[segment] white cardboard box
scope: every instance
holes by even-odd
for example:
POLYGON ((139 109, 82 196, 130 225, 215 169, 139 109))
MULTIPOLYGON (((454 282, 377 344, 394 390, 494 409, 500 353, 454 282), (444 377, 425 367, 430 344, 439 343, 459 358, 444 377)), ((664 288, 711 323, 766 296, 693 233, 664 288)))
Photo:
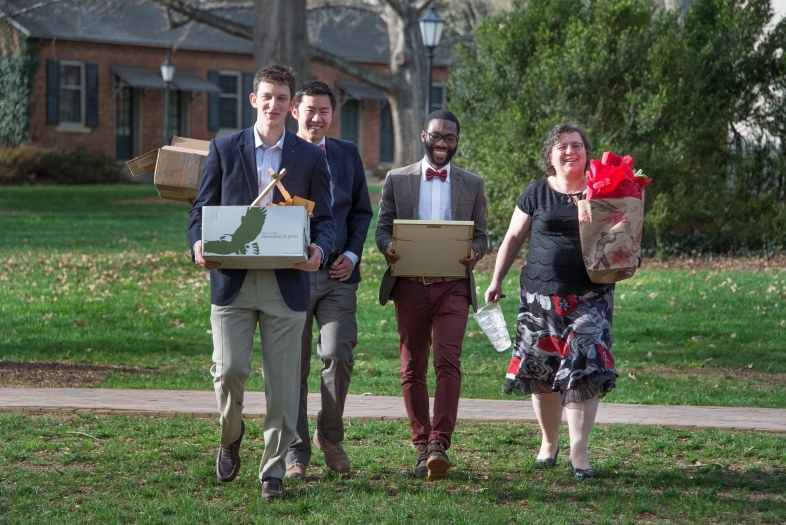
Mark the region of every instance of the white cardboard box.
POLYGON ((474 221, 438 221, 404 220, 395 219, 393 227, 393 251, 402 258, 391 267, 391 275, 411 277, 445 277, 462 278, 467 276, 467 270, 458 260, 469 257, 473 237, 474 221))
POLYGON ((224 269, 275 269, 292 268, 294 263, 308 261, 308 247, 310 243, 310 220, 306 208, 301 206, 272 206, 268 207, 248 206, 204 206, 202 210, 202 237, 203 257, 208 261, 219 262, 224 269))

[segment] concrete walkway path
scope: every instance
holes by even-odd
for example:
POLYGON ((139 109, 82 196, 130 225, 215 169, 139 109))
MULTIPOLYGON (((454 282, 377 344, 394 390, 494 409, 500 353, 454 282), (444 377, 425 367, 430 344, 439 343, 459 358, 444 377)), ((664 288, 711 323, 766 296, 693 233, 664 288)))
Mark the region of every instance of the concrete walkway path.
MULTIPOLYGON (((169 417, 180 415, 209 418, 217 417, 215 395, 210 391, 93 389, 0 388, 0 412, 20 412, 28 414, 89 412, 95 414, 118 414, 169 417)), ((634 424, 691 428, 715 428, 786 433, 786 409, 640 405, 601 403, 595 421, 602 424, 634 424)), ((531 402, 525 399, 498 400, 460 399, 458 418, 468 420, 536 422, 531 402)), ((379 419, 407 418, 402 397, 349 395, 345 407, 345 417, 379 419)), ((260 418, 265 416, 265 395, 260 392, 246 392, 244 413, 247 418, 260 418)), ((309 394, 309 416, 316 416, 320 401, 319 394, 309 394)))

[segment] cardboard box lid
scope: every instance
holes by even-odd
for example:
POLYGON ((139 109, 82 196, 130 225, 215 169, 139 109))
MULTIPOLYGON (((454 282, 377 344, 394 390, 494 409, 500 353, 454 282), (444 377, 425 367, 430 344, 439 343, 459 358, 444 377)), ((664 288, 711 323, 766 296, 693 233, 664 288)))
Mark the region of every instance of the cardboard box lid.
POLYGON ((206 141, 197 139, 173 136, 171 146, 178 147, 193 149, 203 151, 207 153, 209 150, 210 141, 206 141))
POLYGON ((155 149, 128 161, 126 163, 134 177, 153 171, 155 169, 157 161, 159 149, 155 149))

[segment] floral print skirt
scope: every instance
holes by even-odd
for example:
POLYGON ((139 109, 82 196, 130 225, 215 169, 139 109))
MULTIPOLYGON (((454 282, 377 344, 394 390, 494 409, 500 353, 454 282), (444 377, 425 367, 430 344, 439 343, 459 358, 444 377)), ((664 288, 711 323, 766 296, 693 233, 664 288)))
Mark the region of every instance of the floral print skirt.
POLYGON ((602 397, 615 386, 617 373, 611 352, 612 342, 611 334, 614 294, 613 287, 601 292, 592 292, 582 295, 546 295, 528 292, 522 289, 513 355, 508 369, 506 393, 529 394, 560 392, 563 406, 572 403, 580 403, 597 396, 602 397))

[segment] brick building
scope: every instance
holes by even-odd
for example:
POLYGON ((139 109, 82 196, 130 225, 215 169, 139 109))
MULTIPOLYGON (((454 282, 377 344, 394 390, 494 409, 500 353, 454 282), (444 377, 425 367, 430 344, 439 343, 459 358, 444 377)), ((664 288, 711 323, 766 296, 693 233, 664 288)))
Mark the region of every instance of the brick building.
MULTIPOLYGON (((3 54, 18 52, 22 40, 38 54, 39 64, 35 73, 28 130, 33 142, 58 147, 82 146, 124 161, 164 144, 164 95, 169 92, 168 138, 177 135, 205 140, 249 126, 256 118, 248 100, 253 78, 252 43, 196 22, 168 30, 161 8, 148 0, 113 0, 105 3, 66 0, 8 18, 26 4, 20 0, 7 0, 0 21, 0 43, 3 54), (168 92, 159 70, 168 50, 177 72, 168 92)), ((381 91, 319 62, 312 62, 312 75, 332 86, 340 102, 329 135, 357 142, 367 170, 381 175, 392 166, 394 147, 390 109, 381 91)), ((382 74, 389 70, 388 36, 383 20, 371 13, 323 11, 309 15, 309 35, 317 46, 382 74)), ((438 53, 433 74, 432 108, 445 106, 443 82, 448 74, 446 58, 438 53)))

